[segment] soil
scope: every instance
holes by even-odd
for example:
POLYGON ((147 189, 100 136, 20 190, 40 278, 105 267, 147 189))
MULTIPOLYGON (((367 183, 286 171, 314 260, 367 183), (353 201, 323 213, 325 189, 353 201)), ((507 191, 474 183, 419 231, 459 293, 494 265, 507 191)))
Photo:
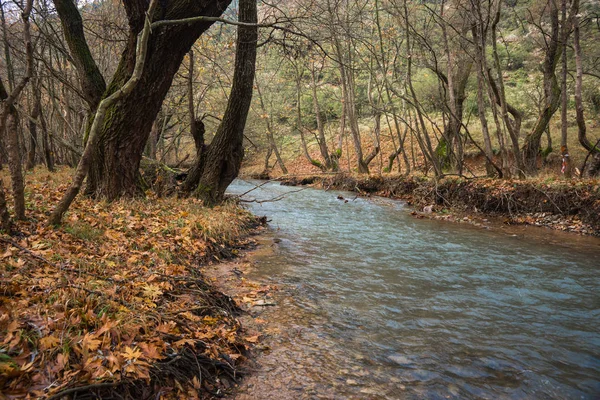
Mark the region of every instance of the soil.
POLYGON ((270 353, 270 345, 273 333, 278 331, 276 320, 266 320, 260 317, 270 307, 277 307, 272 295, 278 288, 249 280, 244 276, 251 272, 256 266, 253 259, 260 256, 267 256, 272 251, 273 239, 269 234, 264 231, 251 239, 254 246, 239 257, 233 260, 206 266, 202 272, 207 277, 222 291, 232 297, 244 312, 239 318, 247 337, 257 337, 255 347, 251 349, 246 359, 242 361, 240 369, 244 377, 227 397, 231 399, 246 400, 263 398, 269 393, 277 393, 277 399, 294 399, 298 397, 298 393, 287 384, 292 374, 287 377, 270 374, 273 364, 280 362, 276 350, 270 353))

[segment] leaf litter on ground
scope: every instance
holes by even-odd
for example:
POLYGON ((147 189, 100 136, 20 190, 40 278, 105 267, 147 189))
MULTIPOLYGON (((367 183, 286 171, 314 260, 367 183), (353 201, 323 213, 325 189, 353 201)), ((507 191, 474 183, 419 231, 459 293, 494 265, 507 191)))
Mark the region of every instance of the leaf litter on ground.
POLYGON ((241 248, 255 217, 233 204, 207 209, 194 199, 157 198, 151 193, 139 200, 124 200, 111 203, 93 201, 82 196, 73 205, 60 228, 44 227, 48 213, 66 188, 71 170, 65 169, 51 175, 38 169, 27 177, 28 220, 18 224, 16 237, 0 233, 0 398, 57 398, 77 394, 77 398, 100 398, 116 392, 123 398, 188 398, 209 397, 230 386, 238 374, 237 363, 243 360, 245 351, 259 339, 244 332, 235 316, 239 309, 232 299, 216 290, 202 275, 199 266, 234 254, 241 248))

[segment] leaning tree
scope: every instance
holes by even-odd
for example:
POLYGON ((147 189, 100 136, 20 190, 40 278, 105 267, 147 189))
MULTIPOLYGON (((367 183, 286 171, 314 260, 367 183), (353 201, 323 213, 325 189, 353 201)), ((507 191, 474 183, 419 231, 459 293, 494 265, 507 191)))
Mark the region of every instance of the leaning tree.
MULTIPOLYGON (((100 122, 97 143, 93 148, 87 175, 87 194, 112 200, 122 196, 134 196, 139 193, 139 167, 145 145, 158 112, 184 57, 198 37, 206 31, 230 4, 232 0, 173 0, 166 2, 160 1, 156 8, 148 15, 150 21, 155 22, 161 21, 180 22, 154 25, 149 39, 145 59, 145 66, 135 86, 130 92, 121 96, 109 106, 100 122)), ((131 77, 136 64, 136 47, 145 22, 149 4, 146 0, 123 0, 128 22, 128 39, 117 69, 110 82, 106 84, 91 53, 85 37, 80 11, 72 0, 54 0, 56 10, 62 23, 65 38, 68 43, 74 65, 77 70, 82 91, 93 115, 101 100, 120 90, 131 77)))
MULTIPOLYGON (((104 85, 102 77, 92 58, 83 33, 81 17, 76 7, 68 0, 54 0, 62 5, 57 8, 70 49, 74 53, 73 60, 79 74, 82 88, 93 115, 86 147, 78 166, 72 184, 50 217, 48 223, 57 225, 79 191, 83 180, 87 175, 88 194, 112 200, 122 196, 134 196, 140 189, 138 182, 140 161, 155 118, 183 58, 198 37, 213 23, 218 20, 230 1, 198 2, 179 0, 168 5, 152 0, 148 5, 130 0, 124 0, 130 29, 128 42, 112 81, 99 98, 98 94, 104 85)), ((243 132, 251 100, 255 66, 258 23, 256 0, 239 0, 239 22, 238 35, 233 85, 224 118, 199 166, 200 180, 195 193, 209 204, 221 201, 226 188, 238 174, 243 156, 243 132)))

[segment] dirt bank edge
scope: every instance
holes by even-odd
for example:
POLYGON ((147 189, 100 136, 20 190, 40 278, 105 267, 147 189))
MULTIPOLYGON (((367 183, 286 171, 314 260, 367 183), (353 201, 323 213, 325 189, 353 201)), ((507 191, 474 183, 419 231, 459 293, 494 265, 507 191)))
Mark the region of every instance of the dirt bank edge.
POLYGON ((600 180, 550 181, 546 182, 526 180, 467 179, 456 177, 446 177, 438 180, 409 176, 382 177, 378 176, 354 176, 342 173, 333 175, 317 175, 277 178, 284 185, 310 185, 328 190, 333 189, 350 191, 367 196, 374 195, 403 200, 415 208, 419 217, 425 216, 438 219, 449 214, 463 214, 499 218, 506 224, 523 224, 548 227, 553 229, 600 237, 600 180))

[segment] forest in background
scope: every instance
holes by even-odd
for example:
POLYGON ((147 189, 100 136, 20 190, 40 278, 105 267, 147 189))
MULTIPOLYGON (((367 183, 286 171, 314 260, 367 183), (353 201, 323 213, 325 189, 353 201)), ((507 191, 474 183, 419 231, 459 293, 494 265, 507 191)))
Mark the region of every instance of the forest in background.
MULTIPOLYGON (((600 54, 598 50, 600 7, 596 1, 452 1, 418 2, 399 0, 354 1, 350 0, 299 0, 258 3, 258 16, 260 23, 252 101, 244 134, 245 161, 254 175, 267 177, 273 168, 285 175, 289 163, 294 171, 402 172, 440 177, 447 174, 516 178, 536 176, 545 166, 558 175, 580 175, 583 162, 587 159, 586 175, 598 172, 598 116, 600 112, 600 54)), ((25 2, 2 2, 3 55, 0 70, 5 98, 27 77, 29 82, 12 102, 16 112, 7 122, 0 149, 1 164, 10 166, 10 148, 26 170, 43 163, 51 170, 55 164, 78 165, 99 100, 114 91, 133 66, 135 36, 140 32, 142 15, 133 2, 90 2, 69 8, 70 1, 32 2, 28 20, 32 59, 29 66, 22 13, 25 2), (78 51, 80 43, 86 43, 87 51, 78 51), (71 19, 79 11, 81 20, 71 19)), ((198 161, 223 123, 234 78, 236 27, 231 23, 206 24, 196 41, 185 29, 169 36, 170 43, 190 42, 175 49, 159 49, 146 60, 147 75, 129 101, 123 101, 112 128, 105 126, 103 136, 119 136, 125 130, 144 132, 117 143, 101 143, 102 151, 96 151, 87 186, 87 193, 112 198, 139 193, 138 165, 153 160, 191 172, 182 187, 188 193, 198 188, 198 161), (104 169, 125 175, 119 182, 105 177, 104 169), (135 149, 118 153, 125 146, 135 149), (160 57, 174 59, 167 64, 160 57)), ((224 11, 225 18, 236 20, 237 2, 224 11)), ((187 25, 161 28, 171 32, 187 25)))

